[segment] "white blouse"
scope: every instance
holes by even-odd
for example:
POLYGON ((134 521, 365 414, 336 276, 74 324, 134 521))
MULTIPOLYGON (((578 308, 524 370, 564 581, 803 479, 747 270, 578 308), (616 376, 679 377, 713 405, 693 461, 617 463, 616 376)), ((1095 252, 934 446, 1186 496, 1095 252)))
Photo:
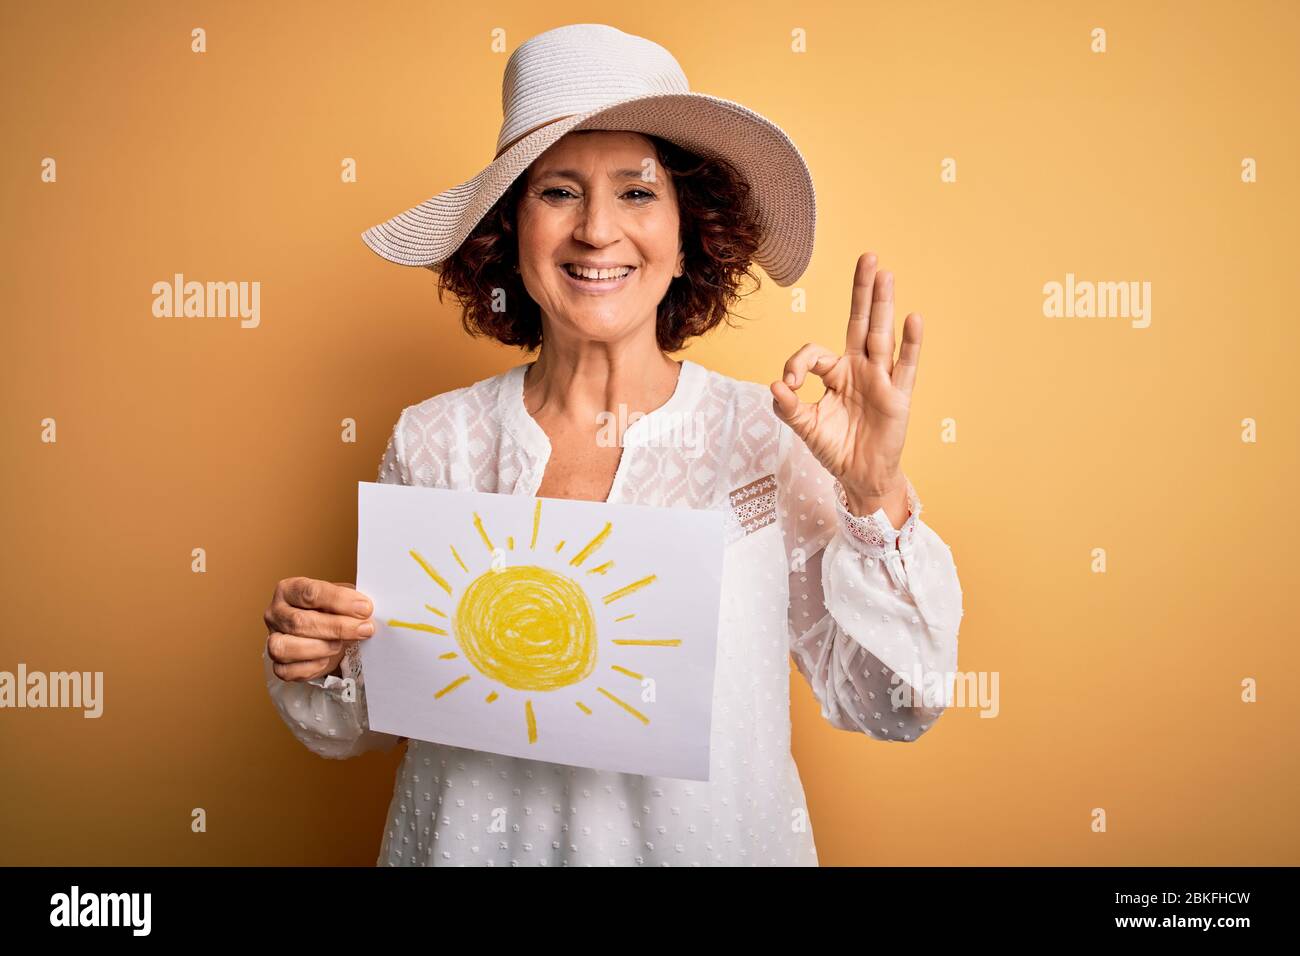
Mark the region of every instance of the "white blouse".
MULTIPOLYGON (((881 510, 866 518, 849 515, 840 486, 775 412, 767 386, 733 379, 684 359, 675 392, 663 406, 630 423, 608 502, 721 510, 727 526, 711 733, 710 780, 702 782, 587 769, 410 740, 399 768, 377 863, 394 865, 816 865, 817 858, 802 785, 790 748, 789 660, 792 656, 832 726, 887 741, 915 741, 943 712, 943 701, 899 698, 897 679, 955 672, 962 595, 950 548, 918 517, 922 506, 908 481, 910 515, 900 532, 881 510)), ((524 363, 472 385, 443 393, 402 410, 380 464, 380 482, 534 496, 551 452, 549 439, 524 406, 524 363)), ((322 757, 341 758, 398 744, 398 737, 369 730, 359 655, 349 653, 338 676, 306 682, 281 682, 264 654, 267 685, 274 704, 293 734, 322 757)))

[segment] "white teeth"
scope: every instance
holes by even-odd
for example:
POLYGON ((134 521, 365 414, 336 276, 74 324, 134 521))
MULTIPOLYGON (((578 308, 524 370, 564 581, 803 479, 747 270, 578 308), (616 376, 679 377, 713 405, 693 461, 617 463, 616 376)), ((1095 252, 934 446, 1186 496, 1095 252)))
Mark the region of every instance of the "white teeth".
POLYGON ((573 276, 588 279, 617 279, 628 275, 632 271, 631 267, 623 267, 612 269, 592 269, 568 264, 565 268, 573 276))

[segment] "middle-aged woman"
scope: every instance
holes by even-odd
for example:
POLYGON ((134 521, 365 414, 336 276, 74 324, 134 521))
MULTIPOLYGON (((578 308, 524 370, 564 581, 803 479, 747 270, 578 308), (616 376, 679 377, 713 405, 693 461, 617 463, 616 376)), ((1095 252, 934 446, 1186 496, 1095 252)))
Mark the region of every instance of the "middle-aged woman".
MULTIPOLYGON (((954 674, 962 597, 950 549, 919 517, 920 503, 900 464, 921 342, 921 316, 908 315, 896 359, 892 280, 870 253, 857 259, 843 351, 811 343, 794 352, 769 390, 668 356, 724 320, 752 261, 785 287, 797 280, 810 258, 815 217, 811 178, 798 151, 775 125, 737 104, 691 92, 675 59, 659 45, 603 25, 579 24, 546 32, 521 45, 507 63, 497 159, 477 177, 365 233, 366 244, 392 262, 431 268, 461 303, 466 330, 539 353, 535 361, 404 408, 378 469, 381 482, 497 493, 723 511, 727 529, 708 783, 559 765, 410 740, 399 769, 378 860, 391 865, 618 865, 815 864, 817 859, 801 781, 790 751, 789 662, 791 655, 832 725, 885 741, 914 741, 936 721, 947 698, 918 677, 954 674), (701 425, 696 441, 652 441, 684 420, 701 425), (801 403, 795 392, 812 373, 827 387, 817 404, 801 403), (610 413, 627 425, 616 441, 601 440, 610 413)), ((368 728, 358 643, 375 633, 371 602, 351 586, 294 576, 280 582, 265 616, 267 687, 282 717, 299 739, 322 756, 341 758, 401 742, 368 728)))

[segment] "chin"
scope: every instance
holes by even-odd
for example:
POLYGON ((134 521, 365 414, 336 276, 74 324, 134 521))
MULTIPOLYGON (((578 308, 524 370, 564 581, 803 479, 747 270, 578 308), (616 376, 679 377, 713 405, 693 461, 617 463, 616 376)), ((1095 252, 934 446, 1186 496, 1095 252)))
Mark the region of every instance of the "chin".
POLYGON ((593 313, 580 312, 576 314, 571 312, 562 322, 583 339, 593 341, 616 341, 627 337, 636 331, 641 323, 629 323, 622 309, 612 311, 612 314, 599 312, 593 313))

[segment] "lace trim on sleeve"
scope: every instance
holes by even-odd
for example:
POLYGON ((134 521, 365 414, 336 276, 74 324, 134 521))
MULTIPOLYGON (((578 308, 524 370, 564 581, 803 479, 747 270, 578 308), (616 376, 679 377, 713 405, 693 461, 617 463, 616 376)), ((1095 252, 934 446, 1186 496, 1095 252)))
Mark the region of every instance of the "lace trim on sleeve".
POLYGON ((901 529, 894 529, 883 507, 878 509, 869 516, 855 516, 848 509, 847 497, 844 489, 837 479, 834 483, 834 488, 840 525, 848 537, 863 550, 872 555, 879 557, 893 550, 908 552, 914 542, 916 521, 922 511, 922 505, 910 480, 905 476, 909 515, 901 529))

